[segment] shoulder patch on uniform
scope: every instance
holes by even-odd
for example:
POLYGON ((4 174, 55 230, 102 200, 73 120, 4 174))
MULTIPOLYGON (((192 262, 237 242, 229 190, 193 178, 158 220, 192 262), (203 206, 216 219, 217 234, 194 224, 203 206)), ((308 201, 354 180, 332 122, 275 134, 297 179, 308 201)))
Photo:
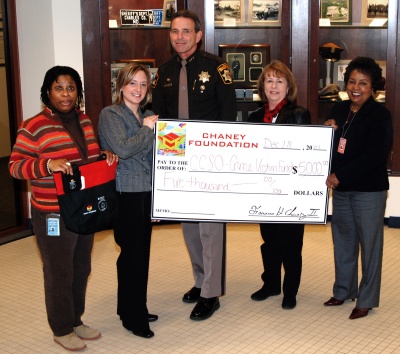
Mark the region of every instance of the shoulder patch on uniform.
POLYGON ((152 81, 152 88, 156 88, 159 78, 158 71, 157 72, 153 80, 152 81))
POLYGON ((220 76, 225 84, 232 84, 233 80, 232 79, 232 74, 231 74, 229 65, 226 63, 224 63, 217 67, 220 76))

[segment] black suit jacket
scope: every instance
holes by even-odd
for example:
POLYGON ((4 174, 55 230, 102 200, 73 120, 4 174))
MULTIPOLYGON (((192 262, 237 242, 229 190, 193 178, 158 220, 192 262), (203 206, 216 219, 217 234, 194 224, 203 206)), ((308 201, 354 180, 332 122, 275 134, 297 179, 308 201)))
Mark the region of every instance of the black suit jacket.
POLYGON ((389 189, 389 185, 387 169, 387 159, 391 148, 393 136, 393 130, 390 112, 381 104, 376 102, 372 96, 363 105, 354 117, 350 125, 344 126, 350 111, 351 101, 338 102, 333 108, 329 117, 331 119, 335 119, 338 128, 335 132, 332 154, 332 165, 331 172, 335 174, 340 182, 336 190, 341 191, 353 191, 366 192, 381 191, 389 189), (343 134, 346 141, 345 150, 343 154, 338 152, 338 143, 343 134))
MULTIPOLYGON (((289 101, 288 101, 286 105, 282 108, 275 123, 276 124, 290 124, 307 125, 311 124, 311 119, 310 112, 306 109, 300 106, 298 106, 289 101)), ((259 123, 263 121, 265 110, 264 106, 253 112, 249 115, 248 121, 253 122, 257 122, 259 123)))

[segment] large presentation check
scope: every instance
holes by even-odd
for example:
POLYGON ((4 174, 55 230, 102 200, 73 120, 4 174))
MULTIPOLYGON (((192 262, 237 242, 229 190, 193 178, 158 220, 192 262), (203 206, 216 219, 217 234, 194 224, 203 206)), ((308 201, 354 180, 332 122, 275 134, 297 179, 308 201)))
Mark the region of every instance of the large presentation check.
POLYGON ((326 126, 308 126, 265 124, 234 122, 217 122, 159 119, 156 128, 156 138, 154 152, 152 210, 152 218, 162 220, 199 221, 219 221, 253 223, 267 222, 321 224, 326 223, 328 198, 329 193, 325 183, 330 168, 333 128, 326 126))

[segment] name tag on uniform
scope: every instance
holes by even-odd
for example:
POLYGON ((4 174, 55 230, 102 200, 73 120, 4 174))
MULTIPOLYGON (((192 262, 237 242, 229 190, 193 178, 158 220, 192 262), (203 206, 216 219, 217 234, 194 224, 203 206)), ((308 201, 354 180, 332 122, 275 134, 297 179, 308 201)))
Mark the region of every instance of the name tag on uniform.
POLYGON ((50 236, 60 236, 60 215, 58 214, 51 214, 46 217, 47 228, 47 235, 50 236))

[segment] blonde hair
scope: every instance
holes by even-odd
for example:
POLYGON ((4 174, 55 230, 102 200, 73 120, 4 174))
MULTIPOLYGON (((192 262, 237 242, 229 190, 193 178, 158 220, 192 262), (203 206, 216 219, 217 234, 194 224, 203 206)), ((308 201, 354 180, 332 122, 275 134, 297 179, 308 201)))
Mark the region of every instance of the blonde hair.
POLYGON ((119 71, 118 76, 116 80, 116 92, 118 92, 118 97, 116 100, 116 104, 121 104, 123 101, 123 95, 122 91, 123 87, 127 85, 131 82, 133 78, 139 71, 143 71, 146 75, 147 81, 147 90, 145 98, 140 102, 140 106, 143 107, 151 100, 151 78, 149 70, 144 66, 140 64, 129 64, 123 68, 119 71))
POLYGON ((282 62, 278 60, 273 60, 271 63, 264 67, 264 68, 258 79, 257 86, 258 94, 262 101, 268 101, 264 91, 264 80, 268 75, 280 78, 281 77, 285 78, 288 84, 288 92, 286 97, 288 101, 293 102, 296 100, 297 94, 297 86, 294 79, 293 75, 288 67, 282 62))

